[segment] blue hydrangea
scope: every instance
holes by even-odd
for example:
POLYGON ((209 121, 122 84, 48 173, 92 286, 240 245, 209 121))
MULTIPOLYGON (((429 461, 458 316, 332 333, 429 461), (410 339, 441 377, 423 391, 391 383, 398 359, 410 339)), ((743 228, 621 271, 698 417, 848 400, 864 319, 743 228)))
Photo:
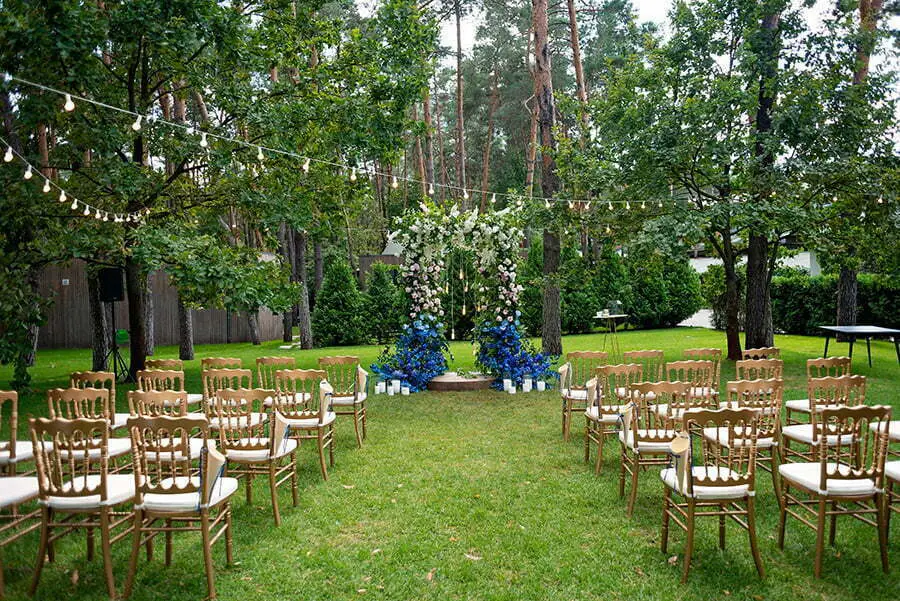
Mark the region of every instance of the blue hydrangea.
POLYGON ((519 330, 520 324, 517 318, 516 321, 484 322, 476 328, 473 343, 479 345, 476 361, 483 373, 492 375, 499 379, 492 385, 498 389, 502 389, 502 379, 509 378, 517 386, 521 385, 527 375, 539 380, 554 376, 551 369, 552 357, 534 350, 528 340, 523 338, 519 330))

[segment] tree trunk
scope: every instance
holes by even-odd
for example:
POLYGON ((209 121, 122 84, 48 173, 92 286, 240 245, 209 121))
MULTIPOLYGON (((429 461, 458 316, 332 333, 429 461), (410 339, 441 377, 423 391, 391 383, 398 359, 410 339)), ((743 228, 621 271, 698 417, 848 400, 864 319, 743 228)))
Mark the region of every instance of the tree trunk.
POLYGON ((193 360, 194 356, 193 326, 192 311, 184 302, 182 296, 179 291, 177 302, 179 327, 179 358, 184 361, 193 360))
MULTIPOLYGON (((461 41, 461 0, 456 0, 455 9, 457 48, 456 55, 457 62, 456 67, 457 91, 456 102, 456 161, 458 193, 463 196, 467 187, 466 170, 466 159, 464 137, 464 91, 462 69, 462 61, 463 55, 461 41)), ((463 199, 462 208, 467 209, 467 203, 463 199)))
POLYGON ((487 207, 487 203, 491 149, 493 143, 495 114, 499 104, 498 74, 495 69, 493 73, 490 101, 488 112, 487 131, 485 144, 483 152, 482 167, 481 197, 480 212, 484 213, 487 207))
POLYGON ((130 375, 134 380, 137 372, 144 369, 147 353, 146 329, 147 325, 146 310, 146 300, 148 296, 146 289, 148 282, 147 277, 142 268, 131 256, 127 255, 125 261, 125 273, 129 314, 130 362, 130 375))
POLYGON ((323 248, 320 240, 316 239, 314 243, 314 292, 313 297, 317 296, 318 293, 321 288, 324 277, 324 269, 323 248))
POLYGON ((144 312, 146 324, 145 345, 145 352, 147 356, 152 356, 155 352, 155 320, 154 299, 151 286, 151 274, 145 275, 146 285, 144 289, 145 298, 144 303, 145 310, 144 312))
POLYGON ((857 311, 857 291, 858 287, 857 276, 857 270, 846 267, 842 267, 839 274, 837 290, 837 310, 836 321, 837 325, 856 325, 857 311))
MULTIPOLYGON (((529 67, 534 82, 533 91, 534 107, 530 109, 530 120, 529 141, 527 149, 525 187, 528 198, 533 198, 533 189, 534 175, 536 166, 538 122, 538 115, 537 98, 539 90, 538 82, 535 70, 531 67, 532 49, 531 43, 534 29, 533 23, 528 32, 528 41, 526 55, 526 63, 529 67)), ((523 103, 527 109, 528 106, 528 100, 523 103)))
MULTIPOLYGON (((759 165, 757 174, 758 192, 757 202, 761 204, 769 198, 772 188, 771 174, 774 163, 774 157, 766 141, 772 130, 772 113, 776 96, 775 81, 778 69, 780 12, 775 12, 764 16, 757 41, 760 67, 757 108, 754 123, 756 132, 755 153, 759 165)), ((774 338, 771 316, 769 283, 771 279, 770 267, 775 265, 775 255, 770 257, 769 238, 760 232, 761 224, 751 227, 749 236, 746 291, 745 348, 772 347, 774 338)), ((771 251, 777 253, 777 245, 771 251)))
POLYGON ((111 330, 106 308, 100 299, 100 282, 98 273, 94 270, 88 270, 87 279, 89 308, 92 331, 92 371, 106 371, 106 358, 110 348, 111 330))
POLYGON ((577 18, 574 0, 567 0, 568 15, 569 19, 570 41, 573 53, 573 63, 576 79, 578 99, 580 103, 580 117, 585 130, 580 138, 580 142, 583 148, 584 140, 584 134, 586 134, 588 122, 587 107, 586 108, 588 98, 584 76, 581 56, 577 18))
MULTIPOLYGON (((291 267, 291 281, 297 281, 295 249, 294 248, 294 238, 292 228, 286 224, 282 224, 279 238, 281 243, 283 259, 287 265, 291 267)), ((283 313, 282 317, 283 323, 283 342, 288 343, 292 343, 293 337, 294 313, 295 315, 296 305, 289 310, 283 313)))
MULTIPOLYGON (((542 150, 541 179, 542 193, 544 197, 551 198, 557 192, 559 184, 552 152, 555 147, 553 132, 555 118, 549 37, 548 0, 533 0, 533 18, 535 38, 535 83, 538 90, 537 99, 538 120, 542 150)), ((544 285, 542 311, 542 346, 544 352, 553 355, 562 354, 560 308, 560 292, 558 278, 558 271, 560 263, 560 238, 556 231, 548 227, 543 232, 544 285)))
POLYGON ((727 352, 728 359, 736 361, 741 359, 740 326, 740 287, 738 278, 732 261, 731 267, 725 269, 726 307, 726 330, 727 352))
POLYGON ((246 313, 248 324, 248 328, 250 340, 253 345, 260 345, 259 328, 258 311, 247 311, 246 313))
POLYGON ((433 126, 431 114, 431 107, 430 90, 426 87, 423 100, 423 118, 425 127, 424 140, 425 164, 425 177, 428 186, 433 186, 435 180, 434 173, 434 155, 433 126))
MULTIPOLYGON (((416 158, 417 176, 420 181, 421 193, 423 197, 427 195, 427 189, 428 185, 426 179, 426 171, 424 150, 421 136, 417 135, 415 137, 415 152, 416 158)), ((418 123, 418 110, 417 105, 413 105, 412 110, 412 120, 418 123)))
POLYGON ((439 97, 436 100, 436 121, 437 125, 436 129, 439 161, 440 180, 439 197, 439 203, 443 206, 448 190, 448 180, 449 182, 447 163, 445 156, 445 151, 443 135, 442 106, 439 97))
POLYGON ((311 322, 311 313, 309 299, 307 264, 308 233, 300 230, 296 235, 294 241, 295 264, 298 284, 299 282, 301 290, 298 308, 298 322, 300 337, 300 345, 302 349, 311 349, 314 343, 311 322))

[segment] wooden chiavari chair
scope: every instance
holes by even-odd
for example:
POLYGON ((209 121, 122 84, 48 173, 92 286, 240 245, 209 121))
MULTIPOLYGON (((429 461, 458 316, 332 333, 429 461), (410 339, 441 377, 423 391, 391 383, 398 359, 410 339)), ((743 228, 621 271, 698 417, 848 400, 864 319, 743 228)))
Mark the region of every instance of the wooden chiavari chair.
MULTIPOLYGON (((113 415, 108 388, 82 388, 52 389, 47 391, 49 419, 100 419, 105 421, 111 432, 113 415)), ((127 456, 131 450, 131 446, 127 438, 110 438, 104 452, 108 458, 115 460, 127 456)), ((95 449, 92 456, 99 460, 99 450, 95 449)))
POLYGON ((30 441, 21 441, 17 440, 18 416, 18 393, 14 391, 0 391, 0 471, 5 471, 9 476, 13 476, 17 473, 19 464, 30 462, 33 458, 32 446, 30 441))
POLYGON ((888 524, 887 507, 884 497, 884 478, 888 425, 891 415, 891 408, 886 406, 844 406, 824 409, 819 413, 810 414, 819 432, 815 442, 817 449, 815 462, 782 464, 779 469, 783 484, 778 540, 779 548, 783 549, 787 516, 793 517, 816 532, 816 546, 814 574, 817 579, 821 576, 825 539, 826 520, 830 519, 829 544, 835 545, 837 517, 850 516, 877 528, 883 571, 888 572, 887 539, 888 524))
POLYGON ((595 474, 599 474, 602 464, 603 451, 605 438, 617 432, 622 411, 629 401, 631 388, 633 384, 643 381, 643 366, 639 364, 622 364, 597 367, 594 378, 588 382, 588 407, 585 412, 586 423, 584 447, 584 462, 590 461, 590 443, 597 444, 597 454, 595 464, 595 474))
POLYGON ((172 390, 152 390, 146 391, 136 390, 128 392, 128 397, 130 417, 152 417, 164 415, 178 417, 188 415, 188 392, 172 390))
POLYGON ((693 349, 684 349, 683 355, 687 360, 708 361, 712 362, 713 368, 710 386, 712 390, 711 396, 713 400, 717 400, 719 390, 721 374, 722 350, 717 348, 697 348, 693 349))
POLYGON ((274 412, 268 434, 264 422, 255 419, 257 412, 262 411, 266 400, 275 398, 275 390, 257 389, 219 390, 214 400, 214 406, 220 426, 218 430, 221 451, 229 462, 237 466, 230 469, 229 473, 244 476, 247 504, 252 506, 252 480, 257 475, 268 476, 273 511, 276 526, 281 524, 277 488, 290 479, 293 504, 296 508, 298 501, 296 464, 296 450, 299 442, 288 437, 289 431, 288 423, 278 412, 274 412))
POLYGON ((642 365, 642 371, 645 381, 655 382, 665 380, 664 368, 665 364, 664 351, 660 350, 635 350, 623 352, 623 363, 628 364, 638 364, 642 365))
MULTIPOLYGON (((0 550, 17 541, 29 533, 41 527, 40 522, 35 520, 41 515, 39 509, 24 513, 20 511, 20 505, 28 503, 36 499, 39 493, 38 477, 28 476, 1 476, 0 481, 0 550)), ((0 600, 4 595, 3 561, 0 556, 0 600)))
POLYGON ((201 372, 204 399, 203 408, 212 429, 218 428, 218 424, 214 422, 215 414, 213 407, 215 397, 218 391, 229 388, 234 389, 252 389, 252 371, 248 369, 234 368, 209 368, 201 372))
POLYGON ((755 519, 755 479, 757 428, 758 411, 748 408, 741 409, 693 410, 685 414, 682 431, 671 446, 675 466, 662 470, 661 477, 665 485, 664 504, 661 537, 661 550, 667 554, 669 522, 673 521, 686 532, 687 539, 684 553, 682 582, 687 582, 693 550, 696 518, 715 517, 719 521, 719 548, 725 549, 726 518, 731 518, 748 532, 751 551, 759 576, 764 577, 764 569, 757 542, 755 519), (685 499, 678 503, 672 496, 673 492, 685 499), (693 452, 694 441, 699 441, 699 452, 693 452))
POLYGON ((607 363, 608 353, 600 351, 575 351, 566 354, 566 363, 559 368, 560 378, 560 388, 562 399, 562 425, 563 437, 565 441, 569 441, 572 415, 576 412, 584 412, 587 408, 587 383, 593 376, 596 368, 607 363))
POLYGON ((114 431, 123 428, 129 416, 129 413, 121 413, 116 411, 116 404, 117 400, 116 391, 116 375, 112 372, 82 371, 84 372, 73 372, 70 377, 70 386, 74 388, 84 388, 88 387, 97 388, 105 388, 109 390, 110 401, 113 418, 111 422, 111 426, 114 431))
POLYGON ((201 371, 212 369, 240 369, 243 367, 241 358, 210 357, 201 359, 201 371))
MULTIPOLYGON (((260 357, 256 359, 257 373, 257 383, 259 388, 271 390, 275 390, 275 372, 282 370, 296 369, 296 359, 293 357, 260 357)), ((267 404, 271 406, 271 401, 267 404)))
POLYGON ((684 403, 688 396, 690 384, 683 382, 663 382, 649 383, 645 382, 632 385, 633 395, 631 401, 622 412, 622 421, 618 435, 621 447, 619 483, 619 495, 624 498, 626 473, 630 475, 631 485, 627 514, 632 515, 638 491, 638 476, 641 470, 649 466, 666 466, 671 443, 677 435, 676 425, 669 420, 662 419, 654 408, 654 401, 676 405, 684 403))
POLYGON ((276 393, 274 410, 284 418, 291 431, 291 437, 298 440, 308 439, 317 441, 321 472, 324 480, 328 478, 324 450, 328 449, 330 466, 334 467, 334 422, 336 417, 331 407, 332 388, 326 380, 326 373, 321 370, 297 370, 283 370, 276 372, 276 393))
POLYGON ((670 427, 678 428, 681 424, 684 411, 695 408, 710 408, 715 398, 711 384, 714 372, 714 365, 712 361, 689 360, 666 362, 666 373, 670 382, 682 382, 688 385, 687 395, 683 397, 677 396, 670 402, 658 402, 653 408, 659 416, 667 421, 670 427))
POLYGON ((135 499, 135 477, 131 474, 109 474, 109 444, 116 439, 109 438, 110 430, 108 420, 100 418, 52 419, 38 418, 30 420, 32 441, 37 469, 41 510, 41 535, 30 595, 35 594, 48 552, 53 557, 54 542, 66 534, 78 529, 86 529, 88 545, 87 551, 88 559, 92 559, 94 550, 94 531, 99 529, 106 585, 110 599, 115 599, 116 595, 110 546, 130 533, 127 527, 132 515, 130 511, 114 511, 115 507, 130 503, 135 499), (124 524, 125 529, 113 536, 113 531, 124 524))
MULTIPOLYGON (((807 382, 813 379, 825 377, 837 377, 851 375, 851 359, 847 357, 834 357, 830 358, 807 359, 807 382)), ((786 415, 786 425, 803 423, 792 415, 796 413, 809 417, 810 403, 808 398, 785 401, 786 415)))
POLYGON ((783 379, 783 361, 779 359, 745 359, 736 361, 736 380, 750 380, 783 379))
POLYGON ((128 427, 134 449, 135 469, 132 485, 136 488, 131 556, 124 597, 129 597, 132 592, 140 548, 161 532, 166 536, 166 565, 171 564, 173 532, 200 532, 209 599, 216 599, 212 547, 224 534, 227 564, 233 564, 230 498, 238 489, 238 480, 223 476, 226 460, 209 437, 208 423, 204 416, 196 414, 180 417, 136 417, 129 420, 128 427), (198 474, 189 458, 191 440, 200 440, 202 451, 198 474))
MULTIPOLYGON (((810 400, 810 423, 785 425, 782 429, 782 451, 784 461, 816 461, 815 452, 819 446, 817 440, 821 430, 821 424, 817 416, 823 410, 846 406, 852 407, 865 404, 866 377, 858 375, 815 378, 808 380, 808 396, 810 400), (795 443, 805 448, 799 452, 790 447, 795 443)), ((825 444, 829 445, 834 437, 827 437, 825 444)))
POLYGON ((742 352, 742 360, 748 360, 775 359, 780 359, 780 349, 776 347, 762 347, 758 348, 754 348, 744 349, 742 352))
POLYGON ((148 358, 145 362, 145 370, 161 370, 184 371, 184 362, 180 359, 152 359, 148 358))
POLYGON ((358 357, 350 356, 331 356, 319 358, 318 363, 320 369, 326 372, 326 380, 333 387, 332 407, 336 416, 353 416, 357 446, 361 449, 362 443, 366 436, 367 416, 366 412, 367 386, 368 373, 361 367, 358 357))

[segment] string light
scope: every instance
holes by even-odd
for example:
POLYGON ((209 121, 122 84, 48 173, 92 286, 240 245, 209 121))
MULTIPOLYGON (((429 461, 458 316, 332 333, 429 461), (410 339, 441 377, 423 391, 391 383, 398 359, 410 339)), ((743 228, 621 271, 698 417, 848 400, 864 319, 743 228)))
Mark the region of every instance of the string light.
POLYGON ((135 120, 131 125, 131 129, 136 132, 140 131, 142 127, 142 116, 138 114, 135 120))
POLYGON ((29 164, 26 169, 26 170, 23 175, 23 179, 28 180, 32 179, 33 175, 32 168, 30 164, 29 164))
POLYGON ((606 226, 605 232, 608 234, 612 233, 611 232, 611 229, 608 223, 606 226))
POLYGON ((663 208, 663 203, 661 199, 658 202, 658 206, 659 208, 663 208))
POLYGON ((303 164, 302 169, 304 173, 308 173, 310 168, 310 158, 307 157, 303 164))
POLYGON ((85 210, 84 208, 83 215, 85 216, 89 216, 90 214, 90 207, 87 205, 85 205, 85 210))
POLYGON ((60 192, 58 200, 61 204, 67 201, 67 196, 65 191, 64 190, 60 190, 60 192))
POLYGON ((879 197, 877 200, 877 204, 883 204, 884 202, 883 198, 884 197, 880 196, 879 197))
POLYGON ((10 145, 8 145, 5 153, 3 157, 4 162, 10 163, 13 159, 13 153, 12 149, 10 145))
POLYGON ((392 177, 391 188, 393 189, 397 189, 399 186, 399 184, 396 176, 394 176, 392 177))
POLYGON ((356 182, 357 180, 356 167, 353 167, 351 171, 350 180, 352 182, 356 182))
POLYGON ((258 161, 263 161, 265 157, 261 146, 257 146, 257 153, 256 157, 258 161))
POLYGON ((588 201, 585 206, 585 210, 590 210, 591 205, 591 201, 588 201))
POLYGON ((496 193, 492 193, 491 200, 490 202, 493 204, 497 203, 496 202, 496 193))
POLYGON ((72 211, 73 210, 77 210, 78 206, 78 203, 77 199, 73 199, 73 201, 70 207, 72 211))
POLYGON ((574 209, 574 202, 573 200, 569 200, 568 203, 569 209, 574 209))
POLYGON ((468 200, 469 198, 468 190, 463 189, 463 198, 464 200, 468 200))
POLYGON ((103 219, 102 219, 104 222, 108 222, 109 219, 108 218, 109 214, 108 213, 104 213, 103 215, 103 219))
POLYGON ((646 209, 646 202, 644 201, 642 201, 640 209, 646 209))
POLYGON ((433 184, 429 183, 428 191, 428 195, 431 196, 435 195, 434 194, 434 188, 433 184))
POLYGON ((45 178, 44 183, 42 188, 42 192, 46 194, 50 192, 51 190, 50 180, 45 178))
POLYGON ((551 207, 551 203, 549 199, 545 199, 545 207, 546 209, 550 209, 551 207))
POLYGON ((65 112, 72 112, 75 108, 75 104, 72 99, 70 94, 65 94, 65 102, 63 107, 65 112))
POLYGON ((611 211, 613 210, 613 206, 611 201, 608 201, 608 210, 611 211))
POLYGON ((101 220, 101 213, 99 209, 97 209, 95 215, 95 219, 101 220))
POLYGON ((199 143, 200 146, 204 148, 208 147, 208 143, 207 136, 206 132, 202 132, 201 135, 201 139, 199 143))

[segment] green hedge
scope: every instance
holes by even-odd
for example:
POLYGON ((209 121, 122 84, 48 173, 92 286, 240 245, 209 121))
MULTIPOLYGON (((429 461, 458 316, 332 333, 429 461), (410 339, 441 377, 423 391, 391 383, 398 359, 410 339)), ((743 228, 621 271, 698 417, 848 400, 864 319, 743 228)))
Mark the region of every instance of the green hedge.
MULTIPOLYGON (((771 297, 774 329, 782 333, 808 335, 821 333, 816 326, 834 323, 836 318, 837 276, 833 275, 810 276, 806 270, 799 268, 781 268, 772 279, 771 297)), ((858 305, 857 324, 874 324, 892 328, 900 328, 900 278, 876 274, 859 274, 858 279, 858 305)), ((713 326, 724 330, 724 284, 722 267, 717 265, 711 267, 702 277, 702 288, 705 302, 713 311, 713 326)), ((742 309, 744 288, 744 268, 740 270, 741 276, 742 309)))

